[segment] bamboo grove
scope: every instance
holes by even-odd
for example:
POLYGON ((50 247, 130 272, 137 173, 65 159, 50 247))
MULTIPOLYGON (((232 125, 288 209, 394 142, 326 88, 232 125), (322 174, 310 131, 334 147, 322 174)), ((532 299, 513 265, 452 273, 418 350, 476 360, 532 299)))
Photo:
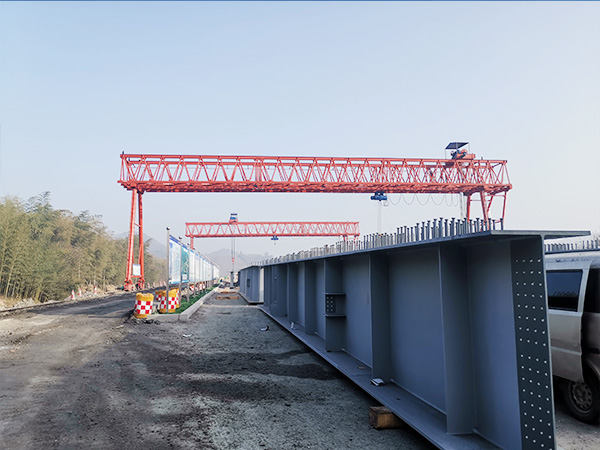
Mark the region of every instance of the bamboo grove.
MULTIPOLYGON (((126 261, 127 238, 118 239, 109 234, 99 217, 85 211, 77 215, 69 211, 53 209, 50 203, 50 194, 45 192, 24 202, 16 197, 7 197, 0 199, 0 296, 15 298, 30 298, 37 302, 65 299, 74 289, 96 286, 103 288, 122 285, 126 261)), ((163 273, 164 261, 158 261, 145 251, 146 280, 151 282, 158 281, 158 274, 163 273)))

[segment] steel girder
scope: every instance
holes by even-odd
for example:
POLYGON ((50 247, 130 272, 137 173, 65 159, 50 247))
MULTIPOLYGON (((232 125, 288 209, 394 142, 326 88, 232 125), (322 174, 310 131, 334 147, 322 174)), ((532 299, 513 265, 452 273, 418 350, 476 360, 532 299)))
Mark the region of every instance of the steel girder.
POLYGON ((469 236, 454 236, 386 247, 249 267, 240 272, 240 291, 252 302, 264 301, 262 310, 440 448, 464 449, 468 448, 555 449, 554 412, 544 269, 543 232, 486 231, 469 236), (378 377, 385 382, 377 387, 370 381, 378 377))

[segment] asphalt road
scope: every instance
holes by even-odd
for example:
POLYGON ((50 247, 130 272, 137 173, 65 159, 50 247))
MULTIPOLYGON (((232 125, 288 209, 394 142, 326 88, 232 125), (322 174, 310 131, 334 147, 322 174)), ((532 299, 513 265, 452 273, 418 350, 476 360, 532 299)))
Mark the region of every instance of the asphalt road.
MULTIPOLYGON (((134 302, 134 295, 126 295, 0 316, 0 448, 13 449, 61 448, 138 449, 186 448, 203 449, 432 449, 427 441, 411 429, 375 431, 368 423, 368 408, 376 403, 257 309, 239 300, 210 299, 187 323, 138 324, 128 319, 134 302)), ((563 403, 557 398, 557 441, 564 450, 600 448, 600 433, 597 427, 579 423, 565 414, 563 403)))

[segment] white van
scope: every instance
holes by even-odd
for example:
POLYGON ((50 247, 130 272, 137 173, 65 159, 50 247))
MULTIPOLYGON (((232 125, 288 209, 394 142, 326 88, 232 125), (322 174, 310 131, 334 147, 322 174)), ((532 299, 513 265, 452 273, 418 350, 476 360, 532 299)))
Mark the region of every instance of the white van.
POLYGON ((597 423, 600 417, 600 396, 599 392, 600 378, 600 250, 546 254, 546 272, 553 373, 555 380, 563 390, 565 401, 573 416, 584 422, 597 423))

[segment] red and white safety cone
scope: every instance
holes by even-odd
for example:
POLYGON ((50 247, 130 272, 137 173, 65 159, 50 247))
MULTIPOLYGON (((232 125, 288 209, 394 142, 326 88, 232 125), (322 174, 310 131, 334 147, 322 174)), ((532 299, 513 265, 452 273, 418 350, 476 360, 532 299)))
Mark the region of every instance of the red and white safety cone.
POLYGON ((81 288, 79 288, 78 293, 79 297, 82 297, 82 292, 81 288))
POLYGON ((95 296, 96 294, 97 296, 98 291, 97 293, 97 288, 98 287, 94 286, 94 291, 93 291, 95 296))
POLYGON ((74 289, 73 291, 72 289, 71 298, 71 299, 75 299, 74 289))

